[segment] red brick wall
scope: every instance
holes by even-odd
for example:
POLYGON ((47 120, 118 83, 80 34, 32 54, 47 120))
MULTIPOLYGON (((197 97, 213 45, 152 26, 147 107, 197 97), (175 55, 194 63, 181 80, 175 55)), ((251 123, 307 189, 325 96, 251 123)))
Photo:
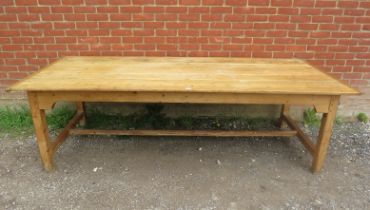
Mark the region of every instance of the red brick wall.
MULTIPOLYGON (((68 55, 151 56, 214 56, 237 57, 288 58, 298 58, 306 60, 354 86, 358 86, 363 90, 368 91, 370 76, 370 1, 362 0, 357 1, 333 0, 0 0, 0 86, 6 86, 59 58, 68 55)), ((369 93, 361 98, 369 102, 369 93)))

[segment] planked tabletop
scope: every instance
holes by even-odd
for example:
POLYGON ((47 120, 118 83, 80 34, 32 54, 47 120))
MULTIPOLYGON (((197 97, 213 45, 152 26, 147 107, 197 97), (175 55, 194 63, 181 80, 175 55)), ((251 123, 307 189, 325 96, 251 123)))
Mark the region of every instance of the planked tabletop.
POLYGON ((240 58, 229 58, 179 57, 92 57, 75 56, 77 57, 66 57, 44 68, 10 87, 9 90, 43 91, 132 91, 165 92, 213 92, 246 93, 299 94, 330 95, 336 95, 359 94, 359 92, 319 70, 300 60, 290 59, 262 59, 240 58))

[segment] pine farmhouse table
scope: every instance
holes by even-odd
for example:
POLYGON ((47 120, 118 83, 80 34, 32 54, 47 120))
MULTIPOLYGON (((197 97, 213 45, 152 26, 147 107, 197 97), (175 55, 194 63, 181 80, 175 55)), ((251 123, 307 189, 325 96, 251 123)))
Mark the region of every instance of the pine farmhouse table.
POLYGON ((69 135, 92 134, 96 135, 111 134, 115 135, 184 136, 212 136, 225 137, 258 136, 296 136, 313 157, 312 166, 312 171, 317 172, 322 168, 331 136, 339 100, 341 95, 361 94, 358 91, 333 78, 303 61, 292 59, 266 59, 232 58, 158 57, 65 57, 12 86, 7 90, 23 90, 27 92, 42 161, 45 169, 50 172, 53 168, 53 157, 58 148, 69 135), (240 131, 172 130, 109 130, 77 129, 76 124, 85 124, 85 117, 84 102, 133 102, 156 103, 194 103, 217 104, 277 104, 282 106, 280 125, 287 124, 290 129, 281 129, 274 131, 240 131), (307 136, 303 132, 288 114, 290 105, 312 105, 316 111, 323 114, 319 135, 315 143, 307 136), (45 114, 45 110, 52 109, 57 101, 70 101, 75 103, 77 108, 76 114, 56 138, 53 142, 49 136, 45 114))

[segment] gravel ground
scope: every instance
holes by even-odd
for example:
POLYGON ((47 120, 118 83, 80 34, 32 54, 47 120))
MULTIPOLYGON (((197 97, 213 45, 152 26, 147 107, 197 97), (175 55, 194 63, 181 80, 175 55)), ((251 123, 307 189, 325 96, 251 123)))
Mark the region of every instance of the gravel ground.
MULTIPOLYGON (((356 123, 336 126, 324 170, 320 173, 312 174, 309 169, 312 159, 295 138, 164 138, 135 137, 129 138, 94 137, 90 136, 69 138, 60 149, 55 158, 56 170, 51 173, 46 173, 42 169, 34 136, 24 137, 14 137, 0 133, 0 209, 148 209, 370 209, 370 125, 356 123)), ((304 128, 310 135, 316 135, 318 129, 304 128)))

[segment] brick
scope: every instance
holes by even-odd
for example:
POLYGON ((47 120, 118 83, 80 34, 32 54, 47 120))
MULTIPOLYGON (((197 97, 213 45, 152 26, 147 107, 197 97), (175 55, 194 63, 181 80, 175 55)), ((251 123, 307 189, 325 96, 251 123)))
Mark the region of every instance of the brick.
POLYGON ((155 16, 155 20, 158 21, 176 21, 177 19, 177 15, 175 14, 169 14, 163 13, 165 14, 156 14, 155 16))
POLYGON ((1 30, 0 28, 0 37, 7 37, 18 36, 20 35, 19 31, 15 30, 1 30))
POLYGON ((67 50, 67 46, 63 44, 54 44, 52 45, 48 45, 46 46, 46 50, 55 51, 55 50, 58 51, 62 51, 67 50))
POLYGON ((315 2, 314 0, 294 0, 293 6, 298 7, 313 7, 315 2))
POLYGON ((268 31, 266 35, 268 36, 266 37, 283 37, 287 36, 287 31, 268 31))
POLYGON ((98 13, 117 13, 119 12, 119 8, 117 7, 98 7, 97 10, 98 13))
POLYGON ((321 9, 319 8, 303 8, 300 10, 300 14, 303 15, 320 15, 321 13, 321 9))
POLYGON ((198 14, 180 14, 178 19, 181 21, 199 21, 200 19, 200 15, 198 14))
POLYGON ((289 52, 274 52, 273 54, 273 58, 293 58, 294 54, 295 53, 289 52))
POLYGON ((55 22, 54 24, 54 28, 57 29, 66 29, 71 28, 69 29, 75 28, 76 24, 73 22, 55 22))
POLYGON ((85 30, 68 30, 65 32, 67 36, 87 36, 88 32, 85 30))
POLYGON ((353 33, 347 32, 332 32, 332 37, 335 38, 351 38, 352 34, 353 33))
POLYGON ((39 5, 50 5, 48 6, 53 5, 59 5, 61 4, 61 0, 38 0, 39 5))
POLYGON ((310 37, 315 38, 325 38, 330 37, 331 33, 330 35, 330 32, 312 32, 310 35, 310 37))
POLYGON ((296 29, 296 24, 286 23, 276 23, 276 26, 275 24, 276 29, 280 29, 291 30, 296 29))
POLYGON ((152 29, 145 29, 141 30, 134 30, 133 32, 134 36, 153 36, 154 34, 154 30, 152 29))
POLYGON ((365 80, 350 80, 350 85, 353 86, 368 86, 369 82, 365 80))
POLYGON ((287 46, 281 45, 268 45, 267 47, 266 45, 266 50, 271 51, 285 51, 286 47, 287 46))
POLYGON ((327 46, 307 46, 307 50, 309 51, 313 51, 317 52, 320 51, 318 52, 323 52, 327 51, 327 46))
POLYGON ((270 1, 271 0, 248 0, 248 5, 253 6, 268 6, 270 1))
POLYGON ((187 24, 184 22, 166 22, 166 27, 170 29, 186 28, 187 24))
POLYGON ((141 22, 122 22, 121 25, 122 27, 127 28, 141 28, 143 27, 143 23, 141 22))
POLYGON ((201 22, 191 22, 188 24, 188 28, 191 28, 189 29, 193 28, 200 29, 209 28, 209 23, 201 22))
POLYGON ((0 15, 0 21, 8 22, 13 21, 17 21, 17 16, 14 14, 10 14, 12 15, 0 15))
POLYGON ((68 21, 85 21, 86 19, 86 18, 85 14, 65 14, 64 17, 65 20, 68 21))
POLYGON ((120 23, 118 22, 99 22, 98 25, 99 28, 104 29, 119 28, 120 28, 120 23))
POLYGON ((233 37, 232 39, 232 43, 243 44, 248 44, 252 43, 252 38, 246 37, 233 37))
POLYGON ((62 0, 62 4, 65 5, 81 5, 85 2, 82 0, 62 0))
POLYGON ((360 2, 359 8, 360 7, 361 8, 365 8, 369 9, 370 7, 370 2, 368 1, 363 1, 365 2, 360 2))
POLYGON ((201 1, 202 0, 180 0, 179 4, 182 5, 200 5, 201 1))
POLYGON ((268 20, 268 16, 266 15, 247 15, 246 19, 248 20, 246 21, 258 22, 256 21, 263 22, 264 22, 268 20))
POLYGON ((134 21, 150 21, 154 20, 154 15, 152 14, 133 14, 132 19, 134 21))
POLYGON ((253 38, 253 39, 252 43, 257 44, 271 44, 273 43, 273 39, 269 38, 253 38))
POLYGON ((357 25, 347 24, 345 25, 341 25, 341 31, 357 31, 361 29, 361 25, 357 25))
POLYGON ((241 6, 246 5, 247 1, 248 0, 226 0, 226 5, 235 6, 241 6))
POLYGON ((349 46, 349 51, 352 52, 367 52, 369 51, 369 47, 365 46, 349 46))
POLYGON ((82 7, 74 7, 73 9, 75 13, 95 13, 96 11, 96 7, 84 6, 82 7))
POLYGON ((369 76, 370 72, 369 74, 370 70, 370 66, 356 66, 358 67, 354 67, 353 71, 356 72, 361 72, 368 73, 369 76))
POLYGON ((288 34, 289 37, 308 37, 308 32, 304 31, 289 31, 288 34))
POLYGON ((291 16, 291 17, 290 21, 294 23, 306 23, 311 21, 311 16, 291 16))
POLYGON ((271 5, 274 6, 279 6, 277 7, 281 6, 288 7, 292 6, 292 2, 294 1, 291 0, 271 0, 271 5))
POLYGON ((76 37, 56 37, 55 39, 56 43, 76 43, 77 40, 76 37))
POLYGON ((258 51, 256 52, 252 52, 252 57, 257 58, 272 58, 272 54, 273 56, 272 52, 268 52, 258 51))
POLYGON ((127 21, 131 20, 131 15, 127 14, 110 14, 110 20, 113 21, 127 21))
POLYGON ((188 10, 189 13, 209 13, 210 9, 209 7, 189 7, 188 10))
POLYGON ((129 5, 131 4, 131 0, 109 0, 108 3, 110 5, 129 5))
POLYGON ((294 15, 297 15, 299 11, 299 9, 295 8, 279 8, 278 10, 278 14, 294 15))
POLYGON ((159 36, 175 36, 177 35, 177 31, 175 30, 168 30, 162 29, 164 30, 156 30, 156 35, 159 36))
POLYGON ((165 11, 164 7, 150 6, 146 6, 143 8, 143 12, 146 13, 163 13, 165 11))
POLYGON ((119 12, 124 13, 138 13, 142 12, 142 7, 134 6, 126 6, 124 7, 120 7, 120 8, 119 12))
POLYGON ((29 22, 34 21, 39 21, 40 19, 39 15, 35 14, 19 14, 18 16, 18 20, 21 21, 25 21, 29 22))
POLYGON ((156 4, 161 5, 174 5, 178 2, 175 0, 156 0, 156 4))
POLYGON ((36 5, 38 4, 38 0, 16 0, 15 3, 17 6, 21 6, 32 5, 36 5))
POLYGON ((232 8, 230 7, 212 7, 211 6, 210 11, 212 14, 215 13, 232 13, 232 8))
POLYGON ((21 13, 26 13, 27 11, 27 7, 5 7, 5 14, 21 13))
POLYGON ((104 14, 87 14, 86 17, 87 20, 90 21, 107 21, 108 19, 108 15, 104 14))
POLYGON ((221 15, 208 14, 204 14, 202 15, 201 16, 201 21, 222 21, 223 16, 221 15))
POLYGON ((343 75, 343 79, 352 79, 350 80, 355 79, 362 79, 362 75, 364 74, 360 73, 344 73, 343 75))
POLYGON ((201 50, 210 51, 217 51, 221 50, 221 45, 220 45, 205 44, 201 45, 201 50))
POLYGON ((71 13, 73 12, 73 8, 69 6, 60 6, 56 7, 55 6, 51 7, 52 14, 53 13, 71 13))
POLYGON ((255 8, 251 7, 234 7, 233 9, 233 13, 236 14, 244 14, 242 15, 249 14, 254 14, 255 12, 255 8))
POLYGON ((144 22, 144 28, 162 28, 164 27, 164 23, 162 22, 144 22))
POLYGON ((245 20, 245 17, 241 15, 228 15, 228 14, 224 16, 224 21, 239 22, 241 22, 245 20))
POLYGON ((274 39, 274 43, 283 44, 290 44, 294 43, 294 39, 292 38, 279 38, 281 37, 277 38, 274 39))
POLYGON ((277 10, 276 8, 268 8, 262 7, 258 7, 255 9, 255 13, 258 14, 276 14, 277 10))
POLYGON ((358 7, 360 3, 357 1, 348 1, 342 0, 344 1, 338 1, 338 7, 353 8, 354 8, 358 7))
POLYGON ((254 29, 272 29, 274 28, 274 24, 272 23, 255 23, 254 25, 254 29))
POLYGON ((178 31, 178 35, 183 36, 198 36, 200 32, 201 31, 189 29, 179 29, 178 31))
POLYGON ((334 57, 334 53, 328 53, 316 52, 314 56, 315 58, 322 59, 333 59, 334 57))
POLYGON ((363 60, 346 60, 346 64, 349 65, 355 66, 354 70, 354 72, 357 67, 356 66, 360 65, 364 65, 365 63, 365 61, 363 60))
POLYGON ((354 57, 355 56, 351 53, 335 53, 335 59, 353 59, 354 57))
POLYGON ((289 16, 287 15, 280 15, 276 16, 269 16, 268 19, 269 22, 285 22, 289 21, 289 16))
POLYGON ((334 0, 317 0, 315 6, 316 7, 336 7, 336 3, 338 3, 334 0))
POLYGON ((144 40, 145 43, 165 43, 165 38, 163 37, 145 37, 144 40))
POLYGON ((38 6, 40 7, 29 7, 27 8, 29 13, 39 13, 41 14, 50 13, 51 9, 50 11, 50 7, 44 7, 38 6))
POLYGON ((265 33, 264 31, 252 30, 246 30, 244 34, 246 35, 244 36, 251 37, 264 37, 265 33))
POLYGON ((203 4, 206 5, 223 5, 223 0, 203 0, 203 4))
POLYGON ((140 5, 150 5, 155 3, 155 0, 134 0, 136 1, 132 1, 132 4, 137 5, 135 4, 140 5))
POLYGON ((349 16, 364 16, 365 14, 365 10, 351 9, 348 9, 344 10, 344 15, 349 16))
POLYGON ((158 46, 157 44, 157 49, 160 50, 177 50, 177 45, 165 44, 159 44, 158 46))
POLYGON ((25 59, 16 58, 14 59, 5 59, 5 64, 10 65, 24 65, 26 63, 25 60, 25 59))
POLYGON ((321 30, 325 30, 334 31, 338 30, 340 26, 336 24, 320 24, 319 29, 321 30))
MULTIPOLYGON (((362 23, 366 24, 370 23, 370 17, 357 17, 356 20, 356 23, 362 23)), ((356 19, 355 18, 352 18, 352 20, 356 19)), ((353 22, 355 21, 351 21, 353 22)))
POLYGON ((331 16, 313 16, 312 18, 312 22, 317 23, 332 23, 333 21, 333 17, 331 16))
POLYGON ((41 14, 41 17, 42 21, 63 21, 63 15, 61 14, 41 14))
POLYGON ((223 35, 229 37, 242 36, 244 35, 244 31, 242 30, 226 30, 228 31, 224 31, 223 35))

